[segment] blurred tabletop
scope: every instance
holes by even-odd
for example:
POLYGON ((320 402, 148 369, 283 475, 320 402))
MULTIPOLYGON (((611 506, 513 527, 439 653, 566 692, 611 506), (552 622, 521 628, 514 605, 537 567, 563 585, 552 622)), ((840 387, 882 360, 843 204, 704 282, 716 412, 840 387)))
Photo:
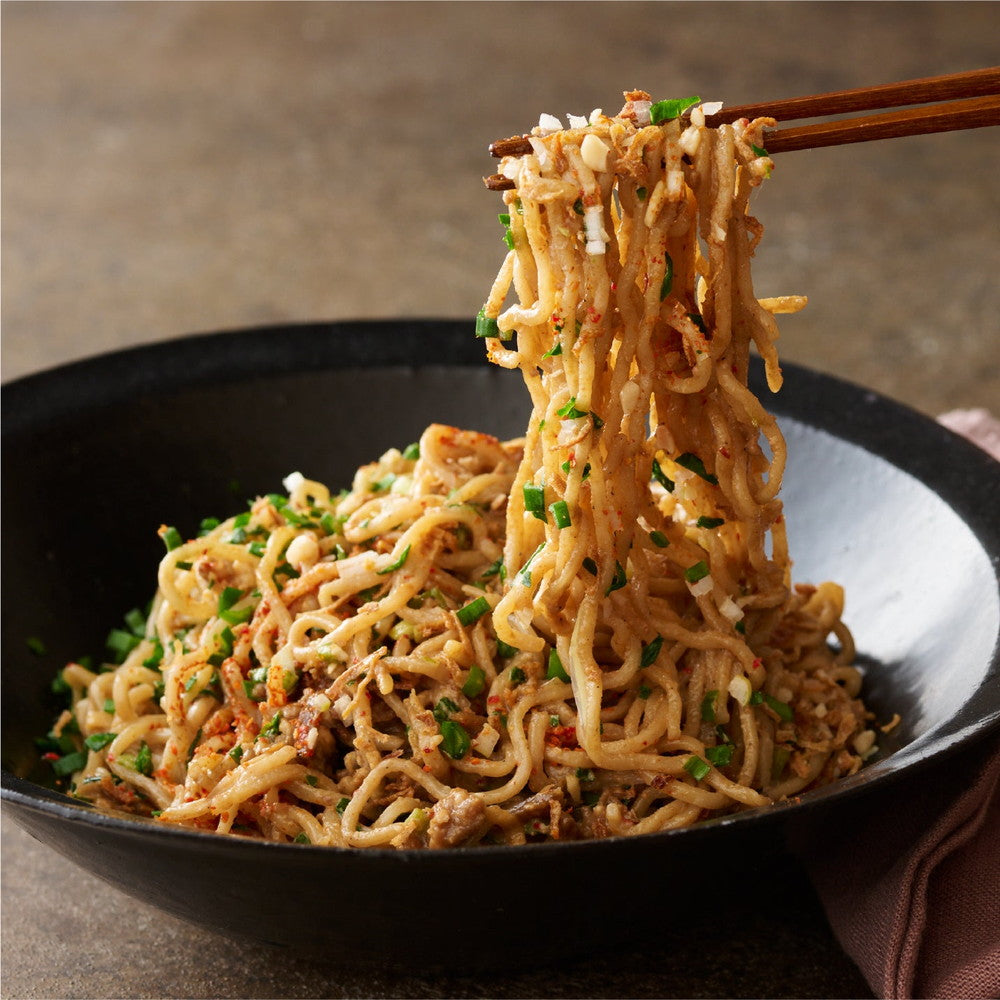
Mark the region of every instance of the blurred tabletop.
MULTIPOLYGON (((2 372, 5 382, 83 356, 204 331, 297 321, 398 316, 473 317, 502 258, 497 197, 483 189, 489 141, 528 129, 542 113, 617 111, 623 89, 742 103, 965 70, 997 63, 996 5, 955 3, 74 3, 4 3, 2 9, 2 372)), ((956 407, 1000 407, 1000 249, 995 128, 783 155, 754 205, 766 231, 755 269, 757 294, 806 293, 810 307, 782 324, 782 357, 858 382, 931 415, 956 407)), ((662 951, 516 970, 508 977, 354 975, 319 957, 290 956, 213 936, 118 893, 35 842, 3 817, 2 995, 6 997, 163 996, 857 996, 871 993, 833 937, 810 884, 789 860, 784 895, 731 922, 711 956, 692 954, 690 941, 718 930, 719 914, 693 915, 685 927, 664 929, 662 951)))

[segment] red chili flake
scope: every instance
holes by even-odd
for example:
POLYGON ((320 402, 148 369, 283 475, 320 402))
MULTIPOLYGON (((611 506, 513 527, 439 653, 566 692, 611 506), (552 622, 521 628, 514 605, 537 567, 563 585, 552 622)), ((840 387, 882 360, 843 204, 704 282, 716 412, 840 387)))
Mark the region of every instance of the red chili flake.
POLYGON ((729 450, 725 446, 719 447, 719 452, 724 458, 729 459, 731 456, 729 450))
POLYGON ((548 728, 545 732, 544 740, 547 745, 569 749, 574 749, 579 746, 576 735, 576 727, 572 726, 559 726, 548 728))
POLYGON ((752 667, 755 669, 760 669, 762 666, 762 660, 759 658, 755 658, 752 663, 752 667))
POLYGON ((43 754, 41 759, 48 761, 58 760, 60 755, 54 752, 47 752, 43 754))

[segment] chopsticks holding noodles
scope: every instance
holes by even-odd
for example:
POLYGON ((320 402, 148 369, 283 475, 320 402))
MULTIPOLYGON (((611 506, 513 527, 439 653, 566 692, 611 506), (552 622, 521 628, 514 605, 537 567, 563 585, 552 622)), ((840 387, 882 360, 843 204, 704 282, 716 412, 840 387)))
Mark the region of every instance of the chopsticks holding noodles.
MULTIPOLYGON (((804 119, 892 108, 884 113, 847 118, 838 118, 800 126, 771 128, 764 133, 768 154, 898 137, 1000 125, 1000 66, 983 69, 882 85, 726 108, 704 117, 707 125, 716 126, 744 118, 771 117, 782 123, 804 119)), ((490 145, 490 154, 497 158, 521 155, 532 150, 527 136, 498 140, 490 145)), ((514 183, 499 173, 484 179, 487 187, 494 191, 512 188, 514 183)))

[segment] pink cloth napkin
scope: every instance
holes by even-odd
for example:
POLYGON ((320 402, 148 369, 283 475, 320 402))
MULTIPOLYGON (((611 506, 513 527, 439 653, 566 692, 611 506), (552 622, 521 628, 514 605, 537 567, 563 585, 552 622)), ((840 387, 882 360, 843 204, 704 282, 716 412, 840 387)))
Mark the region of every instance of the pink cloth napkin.
MULTIPOLYGON (((847 838, 841 833, 805 849, 806 861, 836 936, 861 970, 876 995, 891 998, 930 997, 1000 998, 1000 739, 995 734, 925 770, 920 786, 891 789, 874 804, 865 803, 852 819, 857 835, 847 838)), ((1000 423, 984 410, 958 410, 943 415, 939 420, 1000 460, 1000 423)))

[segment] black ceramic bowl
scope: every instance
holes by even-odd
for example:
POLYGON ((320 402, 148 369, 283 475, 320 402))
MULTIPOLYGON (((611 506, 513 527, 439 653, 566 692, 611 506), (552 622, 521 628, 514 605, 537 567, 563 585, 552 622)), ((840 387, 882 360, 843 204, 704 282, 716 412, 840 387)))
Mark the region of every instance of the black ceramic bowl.
MULTIPOLYGON (((454 931, 469 926, 477 946, 464 954, 477 965, 515 955, 523 962, 633 934, 696 898, 705 879, 760 863, 789 835, 837 824, 851 804, 879 805, 878 794, 1000 724, 1000 594, 1000 465, 935 422, 859 388, 787 364, 785 389, 773 402, 789 442, 789 466, 783 491, 796 581, 841 581, 848 595, 846 615, 867 668, 866 699, 883 720, 896 710, 904 718, 877 761, 859 774, 794 802, 647 838, 446 852, 358 852, 226 838, 100 813, 46 788, 33 740, 51 725, 50 680, 65 660, 101 648, 108 629, 152 594, 161 546, 155 530, 164 521, 192 533, 203 516, 235 513, 251 495, 273 491, 293 469, 336 487, 390 446, 406 446, 433 420, 512 437, 523 433, 528 402, 518 375, 488 366, 467 322, 400 321, 305 325, 201 336, 111 354, 25 378, 3 389, 3 793, 7 809, 36 837, 127 892, 218 931, 316 950, 353 962, 455 964, 454 931), (615 888, 640 877, 625 909, 614 904, 615 888), (28 648, 32 636, 44 640, 44 655, 28 648)), ((754 388, 766 396, 758 370, 754 388)))

